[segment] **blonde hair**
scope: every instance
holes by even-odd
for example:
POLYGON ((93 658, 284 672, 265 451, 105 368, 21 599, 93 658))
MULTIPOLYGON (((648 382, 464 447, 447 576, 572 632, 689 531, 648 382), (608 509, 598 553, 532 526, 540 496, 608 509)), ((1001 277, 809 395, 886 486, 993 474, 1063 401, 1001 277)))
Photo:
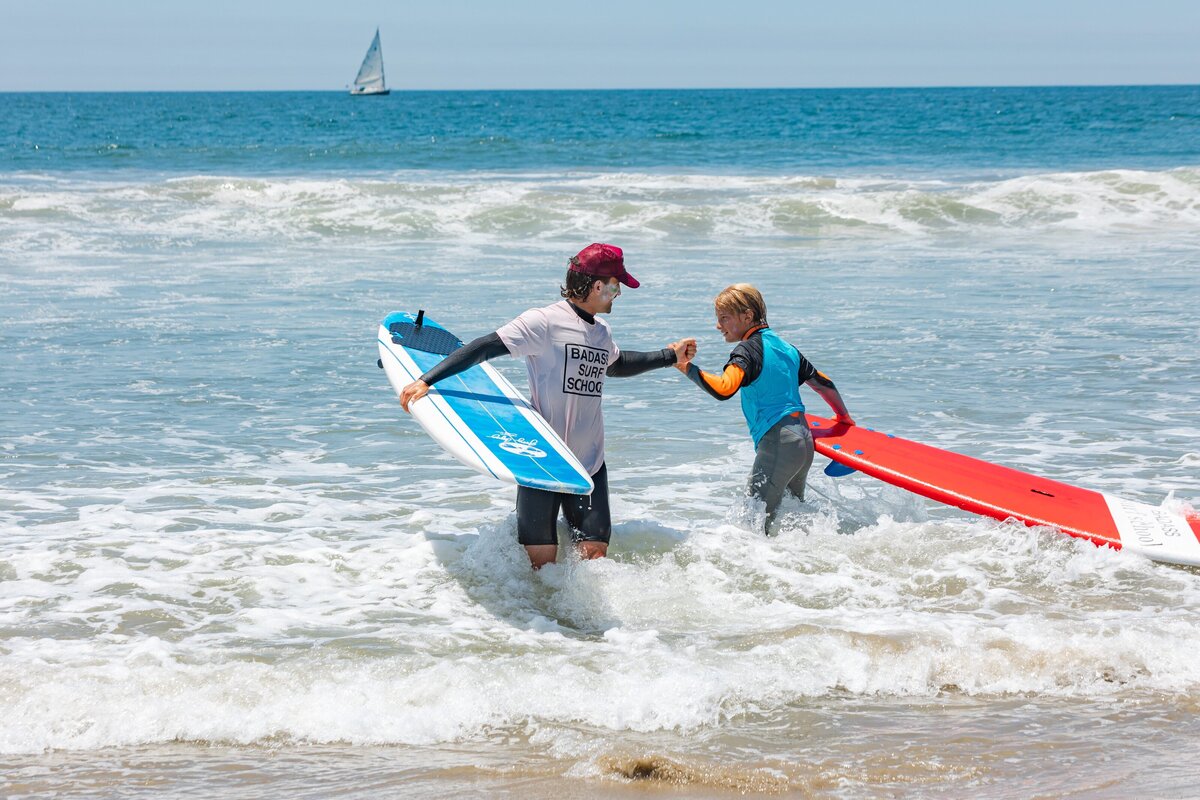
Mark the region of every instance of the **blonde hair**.
POLYGON ((767 324, 766 307, 765 301, 761 293, 752 285, 745 283, 738 283, 727 287, 716 296, 714 303, 717 310, 739 315, 748 311, 752 313, 754 324, 767 324))

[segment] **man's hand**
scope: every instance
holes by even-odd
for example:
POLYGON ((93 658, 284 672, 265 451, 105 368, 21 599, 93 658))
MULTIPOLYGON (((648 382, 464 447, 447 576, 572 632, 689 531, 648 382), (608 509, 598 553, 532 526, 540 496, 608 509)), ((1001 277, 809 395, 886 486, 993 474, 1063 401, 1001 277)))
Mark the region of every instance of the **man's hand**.
POLYGON ((851 426, 855 425, 855 421, 851 418, 849 414, 840 414, 842 415, 837 415, 836 420, 837 423, 851 426))
POLYGON ((403 388, 400 394, 400 402, 405 412, 410 412, 410 407, 411 403, 427 394, 430 388, 423 380, 418 380, 409 384, 403 388))
POLYGON ((668 348, 673 350, 676 355, 676 363, 673 365, 682 372, 686 374, 689 363, 695 356, 697 352, 697 343, 695 338, 686 338, 669 344, 668 348))

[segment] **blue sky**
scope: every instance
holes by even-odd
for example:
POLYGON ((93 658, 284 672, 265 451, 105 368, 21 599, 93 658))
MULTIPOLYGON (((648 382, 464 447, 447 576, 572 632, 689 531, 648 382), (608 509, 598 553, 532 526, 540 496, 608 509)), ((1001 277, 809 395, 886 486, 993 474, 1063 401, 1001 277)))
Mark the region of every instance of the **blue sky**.
POLYGON ((461 0, 318 2, 314 0, 202 0, 198 2, 131 0, 0 0, 0 91, 341 89, 351 81, 377 24, 381 29, 389 84, 398 89, 917 86, 1200 83, 1200 2, 1177 0, 1012 0, 1004 3, 940 0, 866 0, 859 2, 652 0, 461 0))

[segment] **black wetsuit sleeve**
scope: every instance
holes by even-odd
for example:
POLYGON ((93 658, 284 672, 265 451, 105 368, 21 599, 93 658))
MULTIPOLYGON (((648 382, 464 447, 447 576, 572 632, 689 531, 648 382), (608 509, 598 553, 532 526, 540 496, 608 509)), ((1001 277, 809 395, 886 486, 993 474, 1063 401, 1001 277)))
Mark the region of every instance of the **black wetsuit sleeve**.
POLYGON ((478 338, 456 350, 424 374, 420 379, 431 386, 441 380, 459 373, 475 365, 496 357, 509 354, 508 350, 496 332, 478 338))
MULTIPOLYGON (((804 385, 810 380, 818 377, 828 379, 821 375, 806 357, 796 349, 797 354, 799 358, 798 381, 798 385, 804 385)), ((832 386, 832 381, 828 384, 832 386)))
POLYGON ((613 377, 628 377, 637 375, 653 369, 670 366, 676 363, 677 357, 675 351, 670 348, 664 348, 658 351, 632 351, 622 350, 615 361, 607 367, 606 374, 613 377))
POLYGON ((742 386, 749 386, 761 374, 764 362, 761 336, 752 336, 751 338, 738 343, 731 352, 725 367, 732 365, 739 367, 743 372, 742 386))
POLYGON ((797 351, 800 357, 800 365, 798 373, 798 384, 802 386, 814 379, 820 386, 836 391, 837 387, 829 377, 815 368, 804 356, 797 351))

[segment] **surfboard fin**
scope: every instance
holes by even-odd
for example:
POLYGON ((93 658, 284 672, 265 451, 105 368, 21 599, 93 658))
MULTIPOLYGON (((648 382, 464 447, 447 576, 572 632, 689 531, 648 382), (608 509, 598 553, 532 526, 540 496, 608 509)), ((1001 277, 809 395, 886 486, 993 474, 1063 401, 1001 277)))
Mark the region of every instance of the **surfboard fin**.
POLYGON ((831 460, 822 472, 831 477, 841 477, 858 472, 853 468, 835 461, 831 460))
POLYGON ((423 323, 424 311, 423 309, 419 309, 418 314, 416 318, 414 323, 414 327, 418 329, 422 327, 423 323))

